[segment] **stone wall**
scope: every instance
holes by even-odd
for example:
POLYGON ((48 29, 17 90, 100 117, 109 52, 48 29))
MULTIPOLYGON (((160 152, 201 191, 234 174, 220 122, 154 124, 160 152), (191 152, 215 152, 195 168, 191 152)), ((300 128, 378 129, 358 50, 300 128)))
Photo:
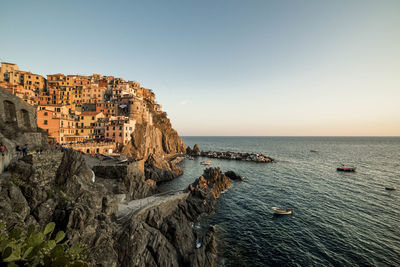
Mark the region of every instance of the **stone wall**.
POLYGON ((37 131, 36 117, 36 113, 35 109, 16 96, 9 92, 4 88, 0 88, 0 124, 11 124, 16 125, 20 128, 26 130, 37 131))
POLYGON ((16 156, 16 146, 20 144, 21 148, 24 144, 28 144, 30 151, 33 151, 40 148, 44 148, 48 145, 46 138, 42 133, 38 132, 36 121, 36 113, 35 108, 26 103, 22 100, 5 89, 0 87, 0 140, 6 147, 6 152, 4 156, 0 155, 0 173, 2 173, 16 156))
POLYGON ((79 143, 67 144, 63 144, 63 147, 69 148, 89 154, 107 154, 105 155, 111 154, 115 152, 117 148, 115 143, 105 142, 90 142, 86 143, 79 143), (112 151, 111 152, 111 153, 108 152, 112 151))

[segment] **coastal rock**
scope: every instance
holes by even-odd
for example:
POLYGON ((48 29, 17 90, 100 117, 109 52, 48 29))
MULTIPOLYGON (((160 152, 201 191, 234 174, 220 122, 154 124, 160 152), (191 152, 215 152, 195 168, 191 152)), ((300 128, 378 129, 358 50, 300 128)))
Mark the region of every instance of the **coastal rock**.
POLYGON ((242 181, 243 180, 243 176, 237 174, 233 171, 228 171, 224 173, 226 174, 225 175, 231 179, 232 180, 238 180, 242 181))
POLYGON ((157 183, 171 180, 183 174, 181 167, 177 166, 178 161, 167 161, 162 157, 154 154, 150 154, 145 164, 145 173, 146 179, 152 179, 157 183))
POLYGON ((21 228, 27 228, 25 222, 29 216, 31 210, 26 199, 25 198, 20 189, 15 183, 11 181, 11 176, 7 179, 4 178, 0 180, 0 220, 6 223, 9 230, 17 226, 21 228))
POLYGON ((128 165, 110 166, 103 166, 99 165, 92 168, 96 176, 96 181, 101 184, 105 186, 109 191, 115 194, 124 194, 127 200, 137 199, 146 197, 154 194, 157 190, 156 184, 150 179, 146 180, 144 173, 140 171, 137 162, 133 162, 128 165))
POLYGON ((215 228, 211 227, 204 235, 196 231, 192 226, 192 222, 197 220, 203 214, 210 214, 215 210, 216 198, 222 191, 227 189, 231 184, 229 178, 224 175, 219 168, 211 168, 204 171, 204 174, 191 185, 192 190, 187 193, 182 193, 160 200, 159 204, 146 206, 142 210, 136 211, 130 216, 124 216, 120 222, 123 227, 119 232, 116 244, 118 245, 116 249, 119 253, 119 264, 123 266, 213 266, 216 252, 215 228), (203 184, 207 184, 206 188, 203 184))
POLYGON ((123 148, 122 152, 127 155, 136 159, 142 159, 147 160, 148 156, 152 154, 160 156, 177 154, 181 153, 185 153, 186 149, 184 142, 173 128, 168 118, 157 113, 152 112, 153 122, 152 124, 147 123, 137 124, 133 133, 132 136, 131 142, 123 148))
POLYGON ((204 213, 208 214, 212 213, 215 209, 216 199, 222 192, 230 187, 232 183, 230 179, 222 173, 222 171, 218 168, 211 167, 204 170, 204 174, 197 179, 196 178, 195 182, 188 186, 191 193, 187 200, 187 203, 189 207, 188 212, 192 221, 195 221, 198 215, 204 213))
MULTIPOLYGON (((197 220, 203 213, 210 214, 215 210, 216 198, 231 185, 230 179, 217 168, 206 169, 201 177, 190 185, 191 191, 181 192, 170 197, 160 196, 161 200, 156 204, 151 203, 137 211, 128 214, 122 218, 118 217, 118 205, 123 194, 128 199, 140 199, 154 194, 155 181, 146 178, 136 162, 123 166, 95 166, 96 182, 92 180, 93 174, 82 156, 76 151, 68 150, 63 153, 49 154, 40 158, 33 157, 32 164, 23 162, 14 165, 13 172, 4 173, 0 181, 0 219, 6 222, 9 229, 17 225, 25 229, 31 222, 42 227, 50 221, 56 222, 57 229, 65 231, 70 244, 81 242, 88 247, 89 254, 88 261, 92 266, 213 266, 215 257, 215 229, 211 228, 203 234, 192 228, 192 222, 197 220), (118 195, 109 190, 103 181, 113 181, 113 187, 124 193, 118 195), (45 172, 38 171, 53 165, 58 161, 59 167, 45 172), (29 175, 24 181, 21 175, 29 175), (49 158, 59 158, 53 162, 49 158), (44 174, 43 183, 39 182, 44 174)), ((165 163, 155 161, 153 165, 163 167, 165 163)), ((174 158, 175 163, 182 159, 174 158)))
POLYGON ((192 155, 200 155, 200 151, 201 152, 199 148, 198 144, 195 144, 192 151, 192 155))
POLYGON ((57 185, 61 185, 66 183, 68 179, 74 176, 80 176, 80 178, 85 180, 88 182, 92 181, 93 173, 87 165, 81 154, 71 149, 65 151, 61 164, 58 168, 55 181, 57 185))
POLYGON ((269 163, 274 162, 274 159, 267 156, 263 154, 253 153, 234 152, 226 151, 228 152, 212 151, 201 151, 199 155, 200 156, 204 157, 221 159, 232 160, 246 161, 250 162, 265 163, 269 163))

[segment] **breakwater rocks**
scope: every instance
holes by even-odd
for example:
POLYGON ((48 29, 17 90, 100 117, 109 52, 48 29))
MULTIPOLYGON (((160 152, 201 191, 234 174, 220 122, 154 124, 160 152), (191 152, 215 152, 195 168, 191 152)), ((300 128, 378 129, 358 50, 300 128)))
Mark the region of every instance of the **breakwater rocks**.
POLYGON ((200 151, 200 150, 197 144, 195 144, 192 150, 189 146, 186 150, 187 155, 193 156, 194 157, 198 156, 212 158, 220 159, 233 160, 246 161, 250 162, 267 163, 274 162, 275 160, 263 154, 252 153, 236 152, 232 152, 228 151, 224 152, 216 151, 200 151))
POLYGON ((6 223, 8 231, 17 226, 25 229, 31 224, 41 227, 52 221, 56 222, 58 230, 64 230, 71 245, 79 241, 88 247, 88 260, 91 266, 213 266, 215 255, 215 230, 212 226, 206 233, 199 233, 193 226, 193 222, 199 219, 200 215, 212 213, 215 209, 217 197, 232 184, 230 179, 217 168, 206 169, 203 175, 190 185, 187 191, 170 195, 154 195, 154 181, 146 178, 140 168, 134 163, 129 164, 126 168, 107 166, 95 168, 95 178, 82 155, 72 150, 62 152, 47 153, 34 157, 30 162, 15 161, 6 173, 0 176, 0 220, 6 223), (121 195, 125 195, 126 199, 148 204, 142 205, 133 205, 135 209, 121 215, 121 195), (149 197, 149 201, 142 200, 149 197))

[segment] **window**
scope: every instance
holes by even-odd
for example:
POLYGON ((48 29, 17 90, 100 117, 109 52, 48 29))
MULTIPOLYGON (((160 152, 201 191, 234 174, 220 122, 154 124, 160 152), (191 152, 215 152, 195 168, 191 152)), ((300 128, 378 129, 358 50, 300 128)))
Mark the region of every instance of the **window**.
POLYGON ((92 120, 95 120, 95 118, 96 117, 92 116, 92 120))
POLYGON ((44 112, 44 116, 48 116, 48 113, 46 112, 44 112))
POLYGON ((44 125, 48 125, 48 121, 46 120, 44 120, 44 125))
POLYGON ((122 135, 122 133, 119 133, 120 138, 122 135))

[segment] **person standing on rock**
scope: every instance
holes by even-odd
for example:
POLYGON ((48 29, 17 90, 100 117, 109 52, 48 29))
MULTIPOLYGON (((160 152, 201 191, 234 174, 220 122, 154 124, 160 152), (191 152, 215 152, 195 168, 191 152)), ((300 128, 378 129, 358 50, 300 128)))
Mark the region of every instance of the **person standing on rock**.
POLYGON ((23 156, 26 156, 28 154, 29 150, 28 146, 26 143, 22 148, 23 156))
POLYGON ((0 143, 0 152, 3 157, 5 156, 6 147, 5 146, 3 143, 0 143))

